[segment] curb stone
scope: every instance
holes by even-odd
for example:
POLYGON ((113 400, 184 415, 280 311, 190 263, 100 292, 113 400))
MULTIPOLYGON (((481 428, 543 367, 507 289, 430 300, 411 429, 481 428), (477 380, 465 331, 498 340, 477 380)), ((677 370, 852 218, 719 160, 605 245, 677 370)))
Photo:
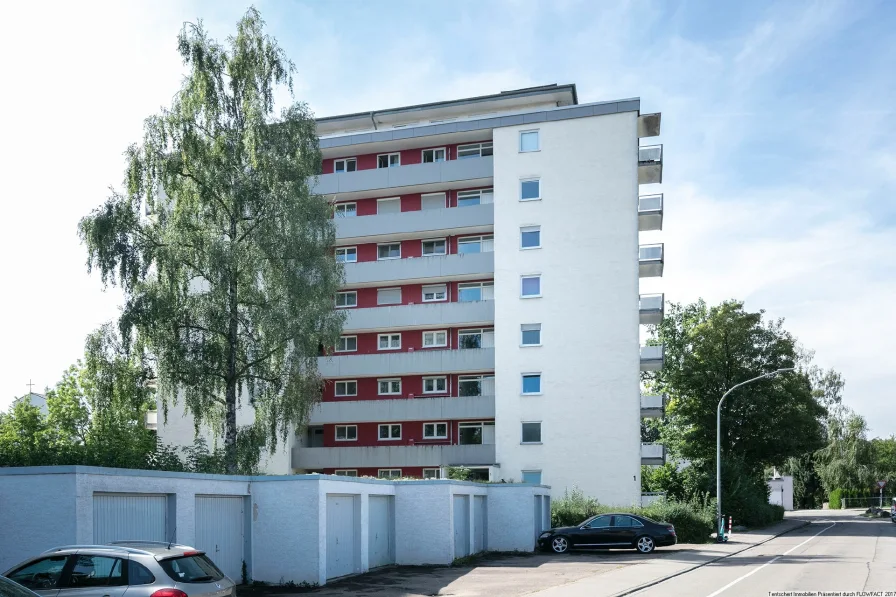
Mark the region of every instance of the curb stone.
POLYGON ((811 521, 799 521, 803 523, 776 534, 767 539, 734 552, 717 557, 691 567, 641 585, 626 590, 613 595, 610 597, 622 597, 633 594, 695 570, 716 562, 736 555, 764 544, 778 537, 810 525, 811 521))

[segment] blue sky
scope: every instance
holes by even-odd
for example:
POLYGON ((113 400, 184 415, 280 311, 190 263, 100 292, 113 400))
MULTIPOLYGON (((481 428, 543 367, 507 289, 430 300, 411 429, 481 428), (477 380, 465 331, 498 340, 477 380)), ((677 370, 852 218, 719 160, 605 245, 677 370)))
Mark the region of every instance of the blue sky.
MULTIPOLYGON (((297 64, 296 93, 321 116, 484 94, 543 83, 576 83, 581 103, 640 96, 643 110, 663 112, 664 175, 665 231, 642 234, 642 242, 666 242, 667 265, 664 278, 643 281, 642 292, 662 291, 672 301, 744 299, 750 309, 765 309, 816 352, 816 362, 845 374, 847 402, 866 417, 875 435, 896 433, 892 409, 896 376, 888 341, 896 335, 896 266, 890 255, 896 235, 896 44, 892 44, 896 4, 885 2, 631 2, 482 0, 434 4, 422 2, 258 2, 272 32, 297 64)), ((0 247, 0 275, 4 281, 3 346, 0 351, 0 409, 32 379, 40 387, 54 384, 63 369, 81 354, 88 331, 117 314, 118 294, 101 292, 98 278, 87 275, 76 235, 76 221, 105 198, 108 186, 120 184, 125 147, 140 137, 142 119, 170 101, 182 73, 174 39, 183 21, 201 17, 216 38, 229 35, 247 4, 224 2, 109 2, 81 4, 17 3, 6 22, 23 23, 0 38, 0 55, 8 86, 0 105, 7 116, 0 162, 6 200, 0 247)))

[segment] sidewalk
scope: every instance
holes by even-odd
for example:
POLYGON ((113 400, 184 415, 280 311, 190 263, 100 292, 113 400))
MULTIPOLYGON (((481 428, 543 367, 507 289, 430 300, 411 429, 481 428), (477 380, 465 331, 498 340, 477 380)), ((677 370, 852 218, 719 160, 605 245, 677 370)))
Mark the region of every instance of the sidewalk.
POLYGON ((539 597, 568 597, 580 595, 590 597, 619 597, 632 593, 664 579, 683 573, 721 558, 762 543, 782 534, 809 524, 806 520, 786 519, 781 522, 764 529, 756 531, 732 534, 728 542, 720 544, 713 543, 703 544, 680 544, 675 547, 676 551, 666 556, 662 556, 663 548, 659 549, 654 553, 661 557, 653 557, 634 565, 625 566, 533 593, 539 597))

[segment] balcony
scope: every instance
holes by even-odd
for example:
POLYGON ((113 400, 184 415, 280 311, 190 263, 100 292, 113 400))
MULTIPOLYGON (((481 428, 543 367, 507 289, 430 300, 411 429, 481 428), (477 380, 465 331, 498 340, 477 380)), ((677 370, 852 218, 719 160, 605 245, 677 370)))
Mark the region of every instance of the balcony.
POLYGON ((638 204, 638 213, 639 231, 645 231, 662 230, 663 218, 663 194, 648 195, 640 196, 638 204))
POLYGON ((456 235, 461 234, 492 233, 494 222, 494 204, 482 204, 456 208, 410 211, 401 213, 339 218, 335 218, 336 236, 339 241, 350 241, 359 243, 373 242, 389 236, 391 240, 403 240, 416 237, 456 235))
POLYGON ((318 366, 321 376, 325 378, 386 377, 434 373, 460 373, 493 371, 495 366, 494 348, 479 348, 477 349, 423 349, 410 352, 356 355, 342 355, 318 358, 318 366))
POLYGON ((469 186, 488 185, 492 184, 493 174, 493 156, 477 158, 382 168, 319 175, 317 182, 312 188, 313 193, 325 195, 340 195, 340 200, 361 197, 385 196, 391 194, 425 192, 442 188, 448 183, 464 181, 469 186))
POLYGON ((638 137, 640 138, 657 136, 660 134, 661 122, 661 113, 652 113, 650 114, 641 114, 638 118, 638 137))
POLYGON ((346 263, 344 268, 345 276, 344 285, 348 287, 373 286, 385 283, 404 284, 451 279, 457 281, 479 279, 492 277, 494 273, 494 254, 489 252, 385 260, 354 263, 346 263))
POLYGON ((660 370, 664 364, 664 345, 655 345, 653 346, 642 346, 640 349, 640 370, 643 372, 648 372, 660 370))
POLYGON ((661 323, 664 317, 664 294, 646 294, 639 296, 639 322, 642 324, 657 324, 661 323))
POLYGON ((645 245, 639 246, 639 278, 650 277, 660 277, 663 275, 664 263, 664 246, 661 242, 660 244, 645 245))
POLYGON ((663 145, 653 145, 649 146, 639 147, 638 164, 638 184, 662 183, 663 163, 663 145))
POLYGON ((666 395, 643 395, 640 397, 641 417, 644 418, 662 418, 665 412, 664 409, 666 399, 666 395))
POLYGON ((467 396, 430 398, 419 396, 414 398, 406 398, 387 400, 333 401, 319 403, 313 409, 310 420, 311 425, 342 423, 461 420, 495 419, 495 396, 467 396))
POLYGON ((652 443, 641 443, 641 465, 647 465, 660 466, 665 464, 665 457, 666 453, 664 445, 652 443))
POLYGON ((472 444, 470 445, 436 445, 353 447, 326 447, 310 448, 295 446, 292 450, 292 469, 314 470, 326 468, 361 468, 402 467, 476 465, 495 465, 495 444, 472 444))
POLYGON ((480 325, 491 325, 494 321, 494 300, 464 302, 442 302, 370 308, 346 309, 347 318, 342 333, 384 331, 402 329, 452 327, 474 327, 480 325))

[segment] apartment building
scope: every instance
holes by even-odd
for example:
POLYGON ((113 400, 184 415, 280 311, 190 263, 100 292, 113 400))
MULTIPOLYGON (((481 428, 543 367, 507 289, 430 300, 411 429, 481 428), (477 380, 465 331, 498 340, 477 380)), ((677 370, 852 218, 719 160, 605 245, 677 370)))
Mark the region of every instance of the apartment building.
POLYGON ((665 458, 662 446, 640 444, 640 417, 663 415, 663 397, 640 396, 640 372, 663 366, 663 347, 639 347, 639 325, 662 320, 663 295, 639 295, 639 279, 663 275, 663 244, 640 244, 638 232, 662 230, 663 195, 643 193, 642 185, 662 183, 662 145, 640 146, 640 139, 660 134, 660 114, 641 114, 639 99, 579 104, 575 85, 548 85, 444 102, 322 118, 317 121, 324 164, 314 190, 333 201, 337 236, 336 256, 345 266, 344 287, 333 301, 348 316, 338 345, 318 360, 326 391, 307 428, 266 464, 271 473, 312 472, 351 476, 439 478, 452 466, 467 466, 477 478, 550 484, 557 493, 576 486, 607 503, 630 504, 640 500, 640 464, 661 464, 665 458))

